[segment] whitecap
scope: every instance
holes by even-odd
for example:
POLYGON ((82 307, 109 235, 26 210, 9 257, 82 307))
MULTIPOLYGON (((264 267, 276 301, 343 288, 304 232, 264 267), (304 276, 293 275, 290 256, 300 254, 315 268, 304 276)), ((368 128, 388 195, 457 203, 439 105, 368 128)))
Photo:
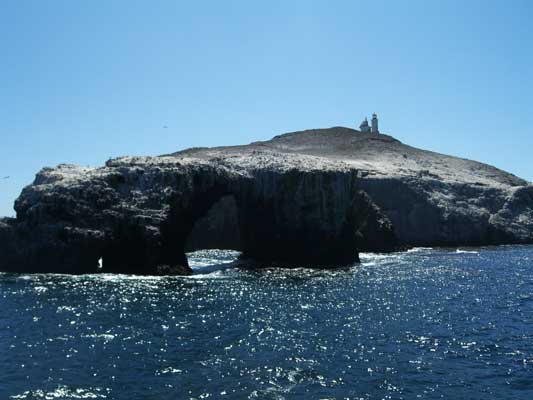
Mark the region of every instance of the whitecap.
POLYGON ((107 333, 99 334, 94 334, 82 335, 83 338, 102 339, 105 341, 103 342, 108 342, 114 339, 115 337, 115 335, 107 333))
POLYGON ((160 370, 156 373, 156 375, 165 374, 174 374, 180 373, 184 372, 180 369, 179 369, 172 367, 168 367, 160 370))
POLYGON ((54 391, 46 391, 42 389, 38 389, 24 392, 23 393, 10 396, 11 399, 104 399, 108 398, 107 394, 110 390, 109 389, 95 388, 91 388, 85 389, 81 388, 71 389, 65 386, 58 386, 54 391), (105 391, 107 393, 101 393, 105 391))
POLYGON ((415 247, 410 249, 409 250, 408 248, 407 253, 411 253, 422 252, 432 251, 434 249, 431 247, 415 247))
POLYGON ((456 249, 456 253, 459 254, 479 254, 479 252, 478 251, 468 250, 456 249))

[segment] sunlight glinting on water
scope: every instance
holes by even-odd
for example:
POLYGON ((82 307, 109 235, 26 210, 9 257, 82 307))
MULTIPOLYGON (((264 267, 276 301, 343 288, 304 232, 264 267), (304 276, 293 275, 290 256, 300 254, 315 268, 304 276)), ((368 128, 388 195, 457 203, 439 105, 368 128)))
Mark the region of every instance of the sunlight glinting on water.
POLYGON ((76 276, 45 274, 30 275, 0 274, 1 372, 0 392, 4 398, 29 399, 126 398, 124 390, 141 396, 188 399, 213 398, 287 399, 302 398, 454 398, 467 394, 471 399, 494 398, 510 393, 517 399, 529 399, 533 389, 530 378, 533 371, 533 263, 533 248, 525 246, 459 250, 415 249, 405 253, 361 255, 361 264, 339 269, 256 269, 239 264, 237 252, 213 250, 188 254, 194 273, 191 277, 158 277, 100 274, 76 276))

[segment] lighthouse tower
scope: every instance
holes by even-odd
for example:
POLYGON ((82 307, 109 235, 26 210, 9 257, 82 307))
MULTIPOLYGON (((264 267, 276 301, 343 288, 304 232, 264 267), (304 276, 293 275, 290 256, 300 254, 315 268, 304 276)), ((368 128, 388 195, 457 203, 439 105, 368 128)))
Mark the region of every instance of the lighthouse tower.
POLYGON ((371 132, 377 134, 379 133, 378 126, 378 120, 377 115, 375 112, 373 115, 372 113, 371 126, 371 132))

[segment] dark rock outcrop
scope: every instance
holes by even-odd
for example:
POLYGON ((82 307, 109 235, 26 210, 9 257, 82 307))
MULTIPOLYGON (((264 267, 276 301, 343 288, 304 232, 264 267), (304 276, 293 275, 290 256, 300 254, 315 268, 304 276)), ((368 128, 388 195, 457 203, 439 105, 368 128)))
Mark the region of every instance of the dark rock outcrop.
POLYGON ((230 164, 221 159, 207 160, 172 156, 148 158, 123 158, 109 161, 103 168, 87 169, 70 165, 61 165, 54 169, 43 169, 37 176, 34 183, 26 188, 16 202, 17 219, 2 222, 0 233, 5 238, 0 245, 0 269, 17 271, 82 273, 96 271, 98 260, 102 258, 104 271, 143 274, 190 273, 185 254, 185 245, 194 225, 221 199, 232 197, 237 209, 242 250, 246 257, 262 261, 275 260, 287 263, 304 263, 308 265, 344 265, 356 261, 358 256, 356 249, 357 225, 367 223, 358 207, 370 208, 369 199, 357 188, 357 172, 336 163, 316 163, 312 157, 266 155, 257 154, 252 169, 230 164))
POLYGON ((82 273, 95 271, 101 258, 104 271, 145 274, 190 274, 185 251, 200 248, 233 248, 243 251, 243 256, 262 262, 276 261, 289 264, 322 265, 344 265, 358 260, 358 251, 390 251, 403 246, 432 245, 533 243, 533 188, 526 181, 487 165, 412 148, 386 135, 364 134, 346 127, 282 134, 267 142, 258 142, 245 146, 191 149, 160 157, 124 157, 108 161, 104 167, 91 169, 68 165, 44 169, 38 173, 33 184, 25 188, 16 203, 17 219, 0 219, 0 271, 15 271, 82 273))
MULTIPOLYGON (((178 153, 198 157, 211 157, 217 154, 241 154, 247 150, 279 152, 285 154, 295 154, 306 155, 343 163, 347 167, 358 171, 358 187, 366 193, 375 207, 385 216, 382 223, 391 224, 399 247, 420 246, 443 246, 533 243, 533 203, 528 194, 533 191, 533 186, 526 181, 506 172, 482 163, 413 148, 387 135, 366 134, 346 128, 332 128, 291 133, 278 136, 268 142, 257 142, 247 146, 207 149, 193 149, 178 153)), ((369 225, 357 248, 361 251, 383 251, 391 241, 386 235, 374 233, 369 225)), ((213 223, 209 228, 228 238, 232 236, 231 231, 222 232, 224 227, 213 223)), ((233 248, 239 249, 239 243, 235 239, 233 248)), ((199 229, 196 236, 201 237, 204 231, 199 229)))

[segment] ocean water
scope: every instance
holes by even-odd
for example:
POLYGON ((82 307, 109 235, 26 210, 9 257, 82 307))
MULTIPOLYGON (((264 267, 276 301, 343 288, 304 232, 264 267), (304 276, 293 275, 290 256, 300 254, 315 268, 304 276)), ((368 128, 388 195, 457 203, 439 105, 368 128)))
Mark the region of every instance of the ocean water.
POLYGON ((249 269, 236 265, 237 253, 229 251, 202 251, 189 255, 195 274, 190 277, 144 277, 106 274, 81 276, 0 274, 0 399, 443 399, 533 399, 533 246, 508 246, 495 248, 463 249, 420 249, 389 255, 362 254, 362 264, 337 270, 289 269, 249 269))

